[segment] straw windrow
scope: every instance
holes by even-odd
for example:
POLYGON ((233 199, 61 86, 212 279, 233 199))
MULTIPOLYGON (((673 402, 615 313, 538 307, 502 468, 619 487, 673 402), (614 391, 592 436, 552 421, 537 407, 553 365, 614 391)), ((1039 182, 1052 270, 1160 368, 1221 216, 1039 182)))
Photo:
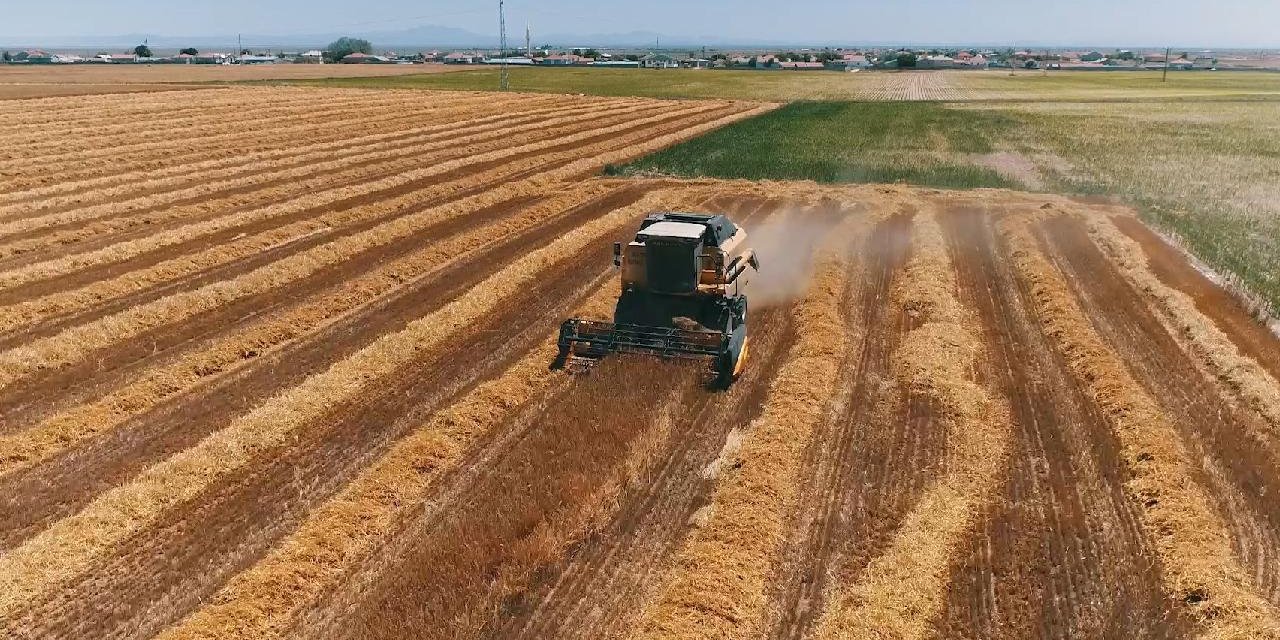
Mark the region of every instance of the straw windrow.
MULTIPOLYGON (((508 418, 517 407, 547 393, 563 380, 546 372, 547 356, 556 349, 553 335, 494 379, 480 385, 455 404, 439 412, 407 436, 333 498, 313 511, 292 535, 276 546, 266 558, 228 583, 211 602, 159 636, 160 640, 229 639, 263 639, 284 637, 301 611, 314 604, 375 552, 405 510, 420 504, 439 478, 459 463, 468 449, 508 418)), ((581 310, 581 316, 607 318, 616 295, 616 287, 605 286, 595 292, 581 310)))
POLYGON ((1124 362, 1102 341, 1056 268, 1041 254, 1024 218, 1007 218, 1000 223, 1001 234, 1011 249, 1011 259, 1019 276, 1029 285, 1044 333, 1051 338, 1073 372, 1087 385, 1119 441, 1126 467, 1132 478, 1125 484, 1126 492, 1139 506, 1140 520, 1157 553, 1165 590, 1203 630, 1205 638, 1280 638, 1280 619, 1274 606, 1255 591, 1248 574, 1233 555, 1229 533, 1206 490, 1195 480, 1194 464, 1175 426, 1126 368, 1124 362))
POLYGON ((894 302, 922 323, 907 334, 893 356, 894 366, 910 393, 927 400, 935 413, 935 428, 946 429, 946 474, 930 487, 907 515, 886 548, 859 575, 857 582, 846 587, 835 586, 825 597, 827 604, 820 618, 816 638, 828 640, 847 638, 924 638, 934 634, 933 625, 945 605, 952 562, 986 503, 993 499, 1008 452, 1011 434, 1009 408, 974 381, 973 371, 983 353, 976 317, 958 300, 956 277, 935 212, 915 216, 912 259, 895 285, 894 302))
POLYGON ((1246 404, 1264 417, 1271 427, 1271 433, 1261 435, 1263 439, 1272 440, 1280 439, 1280 383, 1252 358, 1241 354, 1239 349, 1215 323, 1196 308, 1196 304, 1188 295, 1165 284, 1151 271, 1145 252, 1140 245, 1122 232, 1110 219, 1095 215, 1082 215, 1090 234, 1109 256, 1118 270, 1133 286, 1135 290, 1150 297, 1162 312, 1158 314, 1170 333, 1189 345, 1190 349, 1209 370, 1246 404))
POLYGON ((849 341, 841 316, 848 265, 847 246, 857 241, 849 238, 864 222, 852 216, 831 235, 842 244, 823 252, 808 290, 795 311, 797 340, 770 386, 762 415, 751 425, 728 470, 721 472, 712 500, 709 518, 692 532, 677 555, 673 573, 657 601, 644 612, 638 637, 655 640, 662 638, 740 638, 758 635, 765 611, 767 581, 785 541, 786 519, 795 503, 805 451, 817 424, 828 415, 839 367, 849 341))
POLYGON ((0 476, 29 468, 91 437, 115 429, 131 418, 180 393, 186 392, 216 375, 227 375, 290 343, 340 320, 380 296, 494 245, 497 239, 526 231, 562 211, 610 192, 606 185, 590 184, 566 189, 559 195, 529 208, 507 220, 475 229, 431 244, 403 258, 386 263, 371 272, 343 283, 337 290, 223 337, 202 350, 185 355, 166 365, 149 369, 129 384, 97 400, 68 409, 47 418, 31 428, 0 435, 0 476))
POLYGON ((553 265, 578 253, 603 234, 616 229, 663 203, 660 192, 585 224, 550 245, 519 258, 443 308, 409 324, 401 332, 385 335, 355 354, 267 402, 192 447, 144 471, 132 481, 104 493, 77 514, 59 521, 0 559, 0 619, 89 568, 96 557, 234 471, 287 443, 290 435, 346 399, 362 393, 365 388, 448 339, 452 335, 498 309, 508 296, 525 288, 553 265))

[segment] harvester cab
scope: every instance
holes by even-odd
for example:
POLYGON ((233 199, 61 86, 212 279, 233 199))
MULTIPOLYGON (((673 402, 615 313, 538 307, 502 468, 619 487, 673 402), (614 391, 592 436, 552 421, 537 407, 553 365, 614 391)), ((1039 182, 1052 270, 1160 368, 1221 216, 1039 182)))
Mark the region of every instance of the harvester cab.
POLYGON ((620 267, 621 293, 615 308, 613 323, 570 318, 562 324, 558 341, 559 353, 556 364, 576 372, 589 368, 595 361, 612 352, 642 353, 667 358, 699 358, 711 360, 718 385, 727 387, 741 371, 747 357, 747 299, 745 291, 750 271, 759 269, 755 252, 746 247, 746 231, 722 215, 686 213, 656 213, 647 215, 633 241, 614 244, 614 265, 620 267))

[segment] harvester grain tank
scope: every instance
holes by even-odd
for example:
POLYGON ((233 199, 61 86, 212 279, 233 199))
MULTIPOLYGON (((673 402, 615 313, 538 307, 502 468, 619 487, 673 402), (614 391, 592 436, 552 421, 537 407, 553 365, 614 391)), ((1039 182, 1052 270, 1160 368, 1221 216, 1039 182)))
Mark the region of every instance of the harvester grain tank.
POLYGON ((702 358, 711 361, 718 385, 728 386, 741 371, 748 355, 746 287, 750 273, 760 267, 754 251, 746 246, 746 231, 723 215, 666 212, 647 215, 631 242, 614 244, 614 265, 620 268, 621 292, 615 308, 613 323, 571 318, 562 324, 558 341, 559 353, 556 364, 576 370, 588 369, 593 362, 612 352, 642 353, 667 358, 702 358))

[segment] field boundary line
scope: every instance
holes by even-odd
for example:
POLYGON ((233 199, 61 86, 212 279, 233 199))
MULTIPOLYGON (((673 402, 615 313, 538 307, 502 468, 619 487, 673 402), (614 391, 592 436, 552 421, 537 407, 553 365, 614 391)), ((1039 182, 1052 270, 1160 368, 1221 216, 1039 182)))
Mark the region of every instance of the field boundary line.
POLYGON ((649 193, 637 203, 605 214, 563 235, 553 243, 519 258, 442 308, 408 324, 402 331, 382 336, 359 351, 261 405, 191 447, 145 470, 131 481, 105 492, 74 516, 64 518, 0 559, 0 619, 10 617, 23 606, 87 570, 94 559, 176 506, 192 499, 225 475, 278 448, 294 432, 344 400, 362 393, 366 388, 497 309, 507 297, 536 280, 546 270, 583 249, 602 234, 617 229, 649 209, 659 199, 649 193))
POLYGON ((427 277, 460 258, 491 248, 494 242, 476 244, 476 240, 532 230, 558 210, 574 208, 617 190, 611 186, 595 184, 564 189, 559 196, 533 205, 510 220, 479 227, 424 248, 343 283, 337 291, 319 296, 319 302, 276 314, 171 363, 147 370, 130 384, 93 401, 63 410, 24 430, 0 436, 0 478, 29 468, 93 436, 115 429, 133 417, 178 394, 184 393, 217 376, 230 375, 283 347, 346 318, 390 292, 427 277), (360 291, 361 297, 354 296, 348 290, 360 291), (247 351, 255 354, 251 359, 244 356, 247 351), (502 229, 502 234, 493 234, 495 228, 502 229))
POLYGON ((1233 554, 1229 533, 1206 490, 1196 481, 1189 453, 1174 425, 1128 370, 1123 360, 1102 341, 1061 275, 1041 252, 1029 228, 1030 215, 1010 214, 996 223, 1001 237, 1008 245, 1015 272, 1029 287, 1041 327, 1071 369, 1091 393, 1119 441, 1125 465, 1132 478, 1125 484, 1126 493, 1137 503, 1140 520, 1159 557, 1162 582, 1167 593, 1204 631, 1204 638, 1280 638, 1280 618, 1274 606, 1255 591, 1250 578, 1233 554))
POLYGON ((671 574, 656 601, 645 607, 636 637, 649 639, 750 637, 760 633, 767 602, 767 578, 785 541, 786 517, 798 492, 799 469, 817 422, 828 414, 840 363, 849 341, 843 326, 841 309, 849 289, 843 283, 850 257, 846 246, 857 229, 865 230, 866 216, 851 214, 831 233, 832 245, 820 249, 812 281, 794 313, 797 339, 770 385, 762 413, 746 432, 740 446, 721 469, 710 505, 710 516, 693 530, 677 552, 671 574))
POLYGON ((974 524, 982 506, 992 500, 1004 468, 1012 436, 1010 409, 974 380, 973 371, 983 353, 983 342, 974 313, 959 300, 956 272, 940 226, 936 203, 930 203, 915 217, 912 230, 912 258, 894 285, 894 303, 921 319, 922 324, 908 332, 893 355, 894 365, 910 390, 931 400, 947 432, 946 475, 927 489, 901 523, 885 551, 872 559, 853 585, 832 587, 814 637, 818 639, 889 637, 900 638, 927 638, 945 605, 950 568, 959 547, 974 524))
POLYGON ((1195 303, 1188 295, 1161 282, 1150 269, 1147 257, 1141 246, 1122 232, 1110 219, 1086 214, 1079 214, 1090 234, 1133 288, 1153 300, 1162 313, 1156 314, 1171 335, 1190 345, 1190 351, 1236 396, 1247 406, 1262 416, 1271 428, 1269 434, 1257 434, 1265 440, 1275 440, 1280 434, 1280 383, 1251 357, 1241 354, 1238 348, 1214 322, 1197 309, 1195 303))

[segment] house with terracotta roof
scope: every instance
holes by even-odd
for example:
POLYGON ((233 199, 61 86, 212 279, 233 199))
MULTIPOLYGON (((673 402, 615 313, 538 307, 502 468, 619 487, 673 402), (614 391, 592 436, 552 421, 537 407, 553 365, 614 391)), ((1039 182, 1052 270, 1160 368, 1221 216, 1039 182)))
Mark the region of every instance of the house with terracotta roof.
POLYGON ((834 70, 845 71, 857 71, 855 70, 870 68, 872 65, 871 61, 863 54, 843 54, 840 59, 833 60, 826 64, 826 68, 834 70))

